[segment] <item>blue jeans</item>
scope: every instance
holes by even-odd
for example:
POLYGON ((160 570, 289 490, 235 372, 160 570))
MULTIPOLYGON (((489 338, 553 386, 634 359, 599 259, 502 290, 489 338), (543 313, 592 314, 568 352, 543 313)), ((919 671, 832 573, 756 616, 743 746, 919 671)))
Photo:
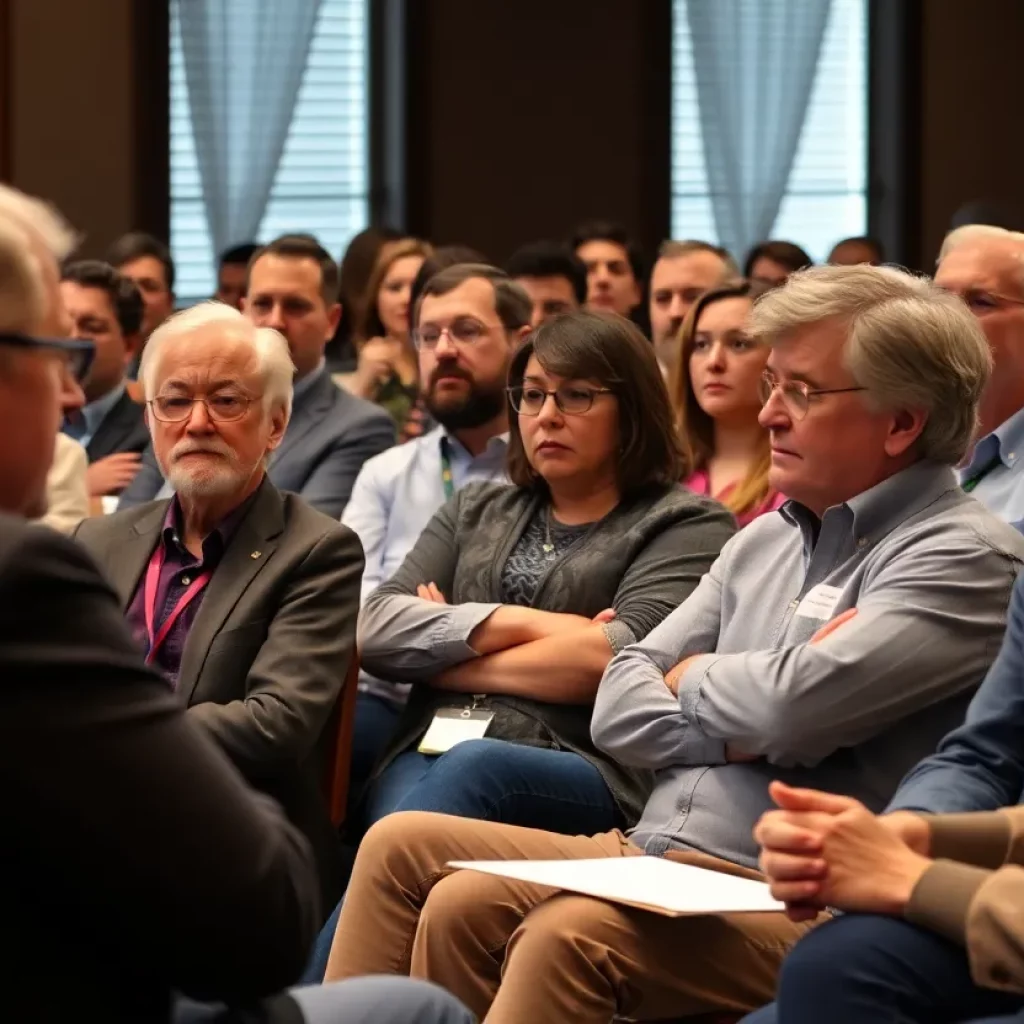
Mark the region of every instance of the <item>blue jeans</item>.
POLYGON ((348 813, 351 817, 376 764, 394 733, 402 710, 400 706, 376 694, 360 692, 357 697, 353 731, 349 788, 350 795, 348 813))
POLYGON ((835 918, 809 933, 794 948, 784 962, 779 979, 776 1003, 746 1017, 743 1024, 861 1024, 868 1021, 884 1024, 949 1024, 972 1021, 982 1024, 979 1018, 1018 1022, 1024 1019, 1024 997, 981 988, 972 981, 965 950, 938 936, 897 918, 853 914, 835 918))
MULTIPOLYGON (((370 824, 392 812, 412 810, 430 811, 483 820, 495 821, 572 835, 604 832, 624 824, 616 803, 597 769, 580 755, 484 738, 465 741, 441 756, 423 755, 411 750, 398 756, 372 785, 367 798, 367 817, 370 824)), ((341 908, 340 902, 321 931, 302 982, 312 984, 323 979, 341 908)))
MULTIPOLYGON (((430 983, 389 976, 357 978, 314 988, 298 988, 289 993, 305 1024, 474 1024, 475 1018, 457 999, 430 983)), ((237 1020, 223 1006, 196 1003, 182 998, 176 1003, 172 1015, 173 1024, 217 1024, 237 1020)))

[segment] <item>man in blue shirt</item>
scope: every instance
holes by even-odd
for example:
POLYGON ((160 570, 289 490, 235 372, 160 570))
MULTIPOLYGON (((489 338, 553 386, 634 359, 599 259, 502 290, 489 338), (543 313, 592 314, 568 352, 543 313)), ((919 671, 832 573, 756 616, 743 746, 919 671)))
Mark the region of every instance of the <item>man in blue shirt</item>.
MULTIPOLYGON (((424 435, 367 460, 359 475, 341 521, 359 536, 367 559, 361 587, 363 600, 395 572, 436 511, 462 486, 474 482, 504 479, 508 404, 505 393, 508 364, 515 349, 530 327, 531 303, 524 290, 498 269, 482 264, 462 264, 440 273, 428 283, 412 313, 413 337, 419 349, 420 380, 427 409, 439 426, 424 435)), ((357 796, 396 723, 408 689, 401 685, 382 681, 362 673, 356 714, 351 781, 352 795, 357 796)))
MULTIPOLYGON (((747 1024, 805 1024, 825 1020, 840 1024, 871 1020, 908 1022, 989 1018, 1017 1022, 1024 1005, 1021 995, 982 987, 973 980, 966 949, 927 927, 936 915, 922 913, 924 876, 914 885, 908 905, 888 907, 891 916, 878 913, 843 916, 814 931, 798 944, 781 969, 778 1004, 750 1016, 747 1024)), ((965 723, 945 738, 936 753, 919 763, 904 780, 880 822, 917 855, 940 857, 925 816, 997 810, 1024 801, 1024 576, 1017 581, 1009 609, 1006 636, 998 656, 969 707, 965 723)), ((770 877, 779 881, 781 865, 787 884, 818 884, 813 862, 818 855, 790 834, 783 845, 777 830, 772 840, 759 836, 766 844, 762 862, 770 877)), ((771 813, 761 824, 802 826, 791 811, 771 813)), ((943 918, 956 913, 957 893, 948 890, 939 900, 946 908, 943 918)), ((864 869, 880 893, 885 881, 866 864, 864 869)))
POLYGON ((90 462, 86 478, 90 499, 119 494, 135 477, 141 464, 141 453, 149 444, 149 433, 144 422, 143 407, 129 395, 126 388, 128 367, 140 345, 143 314, 143 300, 135 284, 108 264, 95 260, 83 260, 66 265, 62 271, 61 297, 72 321, 74 336, 92 341, 96 356, 83 385, 87 404, 80 410, 66 415, 62 431, 84 446, 90 462))
POLYGON ((943 244, 935 279, 938 286, 961 296, 977 318, 991 346, 995 369, 981 404, 979 440, 960 471, 961 484, 998 516, 1012 523, 1024 518, 1024 234, 986 225, 966 225, 950 233, 943 244))

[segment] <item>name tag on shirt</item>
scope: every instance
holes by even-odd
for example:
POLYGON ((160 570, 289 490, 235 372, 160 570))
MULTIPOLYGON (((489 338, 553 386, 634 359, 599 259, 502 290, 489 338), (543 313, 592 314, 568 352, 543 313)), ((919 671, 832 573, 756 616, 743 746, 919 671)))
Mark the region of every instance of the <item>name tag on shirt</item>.
POLYGON ((841 588, 824 584, 818 584, 807 593, 800 603, 796 611, 796 615, 823 621, 832 618, 836 607, 843 592, 841 588))
POLYGON ((418 748, 418 752, 428 755, 441 755, 463 741, 484 737, 494 717, 493 713, 465 708, 447 708, 437 711, 418 748))

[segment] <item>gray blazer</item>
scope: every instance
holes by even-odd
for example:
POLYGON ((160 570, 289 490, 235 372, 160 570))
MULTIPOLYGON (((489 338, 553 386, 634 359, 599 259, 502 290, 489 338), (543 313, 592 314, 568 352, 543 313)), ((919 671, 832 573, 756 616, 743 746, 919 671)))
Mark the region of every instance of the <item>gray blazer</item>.
MULTIPOLYGON (((366 599, 360 625, 361 662, 378 678, 414 684, 394 738, 378 770, 420 740, 438 707, 465 705, 467 695, 431 688, 429 679, 446 668, 477 656, 465 641, 474 628, 501 600, 502 567, 537 509, 548 499, 536 491, 502 484, 469 484, 436 513, 394 577, 366 599), (446 607, 415 599, 417 584, 434 581, 452 604, 446 607)), ((690 595, 736 528, 732 516, 718 503, 674 486, 622 502, 552 566, 538 587, 532 606, 549 611, 593 616, 611 606, 617 611, 608 636, 614 646, 643 638, 690 595)), ((626 821, 632 823, 639 815, 653 779, 649 772, 624 768, 596 750, 590 738, 591 706, 561 704, 494 694, 480 704, 496 714, 489 735, 523 744, 574 751, 593 763, 607 783, 626 821)))
MULTIPOLYGON (((339 519, 348 501, 357 475, 366 460, 395 444, 394 424, 388 413, 378 406, 352 395, 335 385, 326 370, 321 370, 294 402, 292 416, 280 447, 272 455, 268 470, 269 479, 279 490, 294 491, 315 508, 334 519, 339 519)), ((119 510, 134 508, 156 498, 165 484, 151 445, 145 450, 141 470, 120 497, 119 510)))
POLYGON ((120 399, 109 411, 100 423, 86 446, 87 455, 90 463, 113 454, 125 452, 142 452, 149 446, 149 432, 144 420, 144 407, 133 399, 126 391, 120 399))
MULTIPOLYGON (((363 558, 360 543, 352 531, 264 481, 253 503, 227 545, 193 623, 183 651, 177 693, 192 719, 206 728, 252 784, 277 798, 295 824, 309 836, 320 856, 327 856, 329 823, 322 795, 323 762, 338 698, 354 652, 363 558)), ((165 500, 83 522, 74 536, 91 554, 116 591, 123 610, 128 609, 159 537, 169 503, 165 500)))

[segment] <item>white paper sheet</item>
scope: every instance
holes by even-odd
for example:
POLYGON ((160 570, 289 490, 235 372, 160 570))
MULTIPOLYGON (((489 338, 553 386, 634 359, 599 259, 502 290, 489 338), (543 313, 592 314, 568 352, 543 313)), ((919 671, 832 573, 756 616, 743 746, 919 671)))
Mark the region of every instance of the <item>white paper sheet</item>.
POLYGON ((668 916, 746 912, 775 912, 784 910, 784 905, 774 900, 766 884, 656 857, 643 856, 577 860, 539 861, 452 861, 450 866, 534 883, 645 909, 668 916))

